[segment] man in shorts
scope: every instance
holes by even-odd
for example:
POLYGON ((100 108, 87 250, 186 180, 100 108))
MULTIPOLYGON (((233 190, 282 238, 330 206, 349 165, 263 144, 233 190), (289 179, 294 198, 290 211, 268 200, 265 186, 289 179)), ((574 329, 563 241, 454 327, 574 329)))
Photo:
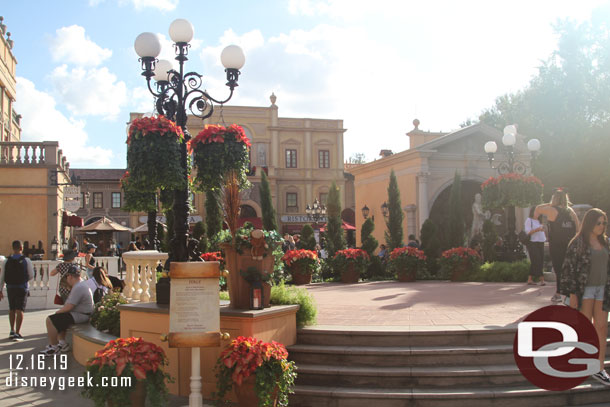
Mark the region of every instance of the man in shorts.
POLYGON ((47 317, 46 322, 47 332, 49 343, 45 349, 38 353, 50 356, 58 353, 67 351, 71 348, 65 340, 67 330, 71 325, 83 323, 88 321, 94 309, 93 297, 90 289, 81 278, 80 268, 76 265, 72 265, 66 273, 66 280, 71 289, 70 293, 66 301, 64 306, 53 314, 47 317))
POLYGON ((9 315, 10 331, 9 338, 15 341, 23 341, 20 331, 29 293, 28 281, 34 279, 34 272, 32 263, 29 258, 23 256, 23 245, 21 241, 17 240, 12 243, 13 253, 6 261, 0 273, 0 302, 4 297, 2 290, 6 282, 7 290, 7 295, 9 303, 9 315))

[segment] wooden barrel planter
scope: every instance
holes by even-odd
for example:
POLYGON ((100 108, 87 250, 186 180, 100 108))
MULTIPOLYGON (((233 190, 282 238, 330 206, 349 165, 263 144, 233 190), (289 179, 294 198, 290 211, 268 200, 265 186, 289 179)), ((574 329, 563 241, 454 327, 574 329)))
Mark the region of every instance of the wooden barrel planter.
POLYGON ((415 282, 416 280, 416 271, 414 270, 402 270, 397 272, 397 277, 399 282, 415 282))
POLYGON ((354 264, 349 264, 346 269, 346 270, 341 272, 341 282, 347 284, 358 283, 360 276, 360 272, 356 268, 354 264))
POLYGON ((301 285, 310 284, 312 280, 312 273, 307 272, 303 272, 301 266, 295 264, 290 267, 290 271, 292 278, 292 282, 296 285, 301 285))
MULTIPOLYGON (((273 273, 274 262, 274 258, 270 250, 262 260, 254 260, 249 252, 240 255, 231 244, 223 244, 222 248, 225 254, 225 258, 226 270, 230 271, 227 281, 230 299, 230 307, 237 309, 250 309, 250 292, 251 284, 242 277, 240 271, 245 271, 250 267, 254 267, 262 273, 267 275, 273 273)), ((264 306, 266 308, 270 307, 270 299, 271 285, 263 281, 262 286, 263 286, 264 306)))

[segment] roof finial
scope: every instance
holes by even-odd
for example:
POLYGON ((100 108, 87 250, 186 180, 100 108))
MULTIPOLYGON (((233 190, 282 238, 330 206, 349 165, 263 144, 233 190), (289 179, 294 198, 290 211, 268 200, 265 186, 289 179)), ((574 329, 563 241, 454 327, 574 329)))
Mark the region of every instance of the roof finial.
POLYGON ((4 35, 6 31, 6 25, 2 23, 4 19, 3 16, 0 16, 0 31, 1 35, 4 35))
POLYGON ((272 92, 272 95, 270 96, 270 100, 273 106, 274 104, 275 106, 275 103, 277 99, 276 95, 272 92))
POLYGON ((6 38, 8 45, 9 43, 9 48, 12 49, 14 44, 14 41, 10 39, 11 33, 9 32, 7 32, 7 38, 6 38))
POLYGON ((418 119, 414 119, 413 122, 414 128, 415 126, 414 130, 418 130, 418 126, 420 125, 420 121, 418 119))

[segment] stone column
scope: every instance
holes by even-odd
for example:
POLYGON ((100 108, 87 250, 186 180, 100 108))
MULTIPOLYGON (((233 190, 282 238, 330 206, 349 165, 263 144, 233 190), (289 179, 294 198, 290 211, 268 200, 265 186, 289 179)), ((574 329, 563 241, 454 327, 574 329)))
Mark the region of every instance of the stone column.
POLYGON ((403 209, 406 213, 407 225, 407 236, 411 234, 418 236, 419 234, 417 229, 416 214, 417 207, 415 204, 411 204, 404 207, 403 209))
POLYGON ((420 229, 424 222, 429 216, 428 207, 428 178, 430 173, 426 171, 422 171, 417 173, 418 185, 418 206, 417 204, 419 215, 419 227, 420 229))

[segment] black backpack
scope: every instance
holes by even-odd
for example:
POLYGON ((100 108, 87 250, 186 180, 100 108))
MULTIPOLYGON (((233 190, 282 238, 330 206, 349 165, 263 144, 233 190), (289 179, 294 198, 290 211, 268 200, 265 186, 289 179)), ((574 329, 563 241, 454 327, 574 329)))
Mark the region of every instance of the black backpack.
POLYGON ((98 286, 93 293, 93 299, 94 303, 99 303, 102 299, 104 296, 104 290, 98 286))
POLYGON ((23 285, 27 283, 28 279, 27 265, 25 260, 25 256, 21 255, 19 258, 9 257, 5 265, 5 283, 12 285, 23 285))

